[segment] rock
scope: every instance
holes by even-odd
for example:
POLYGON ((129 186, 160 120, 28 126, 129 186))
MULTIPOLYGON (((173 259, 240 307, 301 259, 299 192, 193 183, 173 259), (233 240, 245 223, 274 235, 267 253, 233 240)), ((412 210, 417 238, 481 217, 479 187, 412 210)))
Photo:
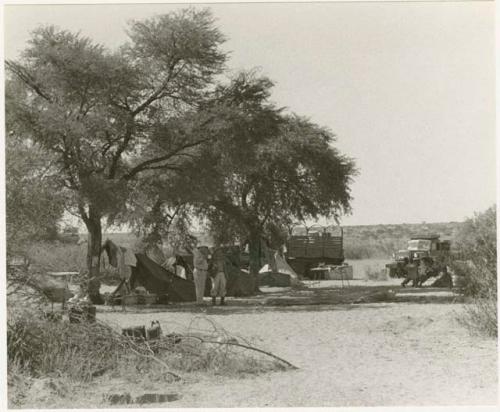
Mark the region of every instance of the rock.
POLYGON ((119 405, 128 404, 132 403, 132 396, 128 393, 125 393, 121 394, 114 394, 106 395, 104 400, 108 402, 112 405, 119 405))
POLYGON ((110 394, 105 396, 105 401, 109 402, 112 405, 140 404, 162 403, 175 401, 180 399, 180 395, 175 393, 168 394, 148 393, 138 396, 132 397, 130 393, 123 393, 121 394, 110 394))
POLYGON ((180 399, 180 395, 175 393, 169 394, 159 394, 154 393, 150 394, 144 394, 135 398, 134 403, 140 404, 157 403, 171 402, 180 399))

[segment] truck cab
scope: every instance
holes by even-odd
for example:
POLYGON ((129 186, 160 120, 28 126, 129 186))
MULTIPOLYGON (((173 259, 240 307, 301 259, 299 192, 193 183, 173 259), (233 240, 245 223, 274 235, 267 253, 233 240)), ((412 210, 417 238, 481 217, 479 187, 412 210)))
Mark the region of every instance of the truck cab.
POLYGON ((433 259, 449 253, 451 244, 449 240, 440 240, 440 236, 436 234, 430 235, 418 235, 411 237, 408 243, 408 251, 410 255, 409 257, 411 261, 415 260, 419 260, 425 257, 433 259))

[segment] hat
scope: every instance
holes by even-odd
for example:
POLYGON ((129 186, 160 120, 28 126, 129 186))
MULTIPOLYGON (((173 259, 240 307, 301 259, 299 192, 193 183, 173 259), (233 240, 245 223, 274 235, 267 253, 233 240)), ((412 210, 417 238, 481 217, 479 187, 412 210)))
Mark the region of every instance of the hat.
POLYGON ((201 250, 205 249, 208 250, 209 248, 205 243, 201 242, 197 242, 196 247, 196 248, 201 250))

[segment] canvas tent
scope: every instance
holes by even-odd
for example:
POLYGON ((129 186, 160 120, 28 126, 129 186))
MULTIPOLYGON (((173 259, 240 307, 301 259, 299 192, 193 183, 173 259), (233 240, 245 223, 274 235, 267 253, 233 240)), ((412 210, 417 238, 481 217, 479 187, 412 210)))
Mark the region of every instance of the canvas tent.
POLYGON ((167 295, 169 301, 176 302, 196 301, 194 282, 181 278, 158 264, 144 254, 136 254, 137 262, 136 266, 132 268, 132 274, 130 280, 130 285, 132 289, 138 286, 142 286, 151 293, 159 295, 167 295))
POLYGON ((265 264, 259 272, 259 285, 280 286, 290 286, 298 283, 298 276, 296 273, 286 261, 279 253, 275 253, 270 264, 265 264))
POLYGON ((117 268, 122 281, 112 294, 126 295, 139 286, 143 287, 149 292, 162 297, 166 296, 168 301, 178 302, 196 301, 194 283, 177 275, 167 268, 163 267, 161 263, 164 263, 165 259, 161 262, 151 259, 160 257, 159 250, 155 250, 151 257, 146 254, 139 253, 135 254, 132 250, 116 245, 108 238, 101 249, 106 251, 108 255, 109 263, 113 266, 117 268))
MULTIPOLYGON (((150 292, 160 295, 167 294, 169 301, 179 302, 196 301, 194 282, 185 279, 175 275, 174 273, 159 265, 147 256, 143 254, 136 254, 137 262, 136 267, 132 268, 132 275, 130 281, 131 287, 143 286, 150 292)), ((251 276, 246 272, 241 270, 239 264, 239 248, 235 247, 225 247, 225 270, 227 277, 227 296, 244 296, 253 293, 253 282, 251 276)), ((205 296, 210 296, 210 289, 211 283, 209 278, 207 277, 205 292, 205 296)))
MULTIPOLYGON (((116 254, 117 258, 109 258, 111 264, 119 269, 122 281, 112 294, 126 295, 138 286, 142 286, 149 292, 160 296, 167 295, 169 301, 178 302, 196 301, 194 283, 192 279, 192 255, 188 253, 179 253, 167 258, 167 254, 157 247, 149 249, 144 253, 135 253, 135 266, 123 264, 127 270, 120 270, 119 257, 129 252, 107 240, 102 249, 108 251, 108 256, 114 257, 115 251, 121 252, 116 254), (175 275, 175 266, 182 266, 185 270, 186 278, 175 275), (122 276, 122 272, 130 273, 130 277, 122 276), (174 262, 170 265, 172 258, 174 258, 174 262)), ((222 246, 225 258, 224 267, 227 278, 227 296, 245 296, 250 295, 255 291, 254 279, 249 273, 241 268, 241 251, 239 246, 222 246)), ((205 296, 210 296, 211 282, 208 275, 205 290, 205 296)))

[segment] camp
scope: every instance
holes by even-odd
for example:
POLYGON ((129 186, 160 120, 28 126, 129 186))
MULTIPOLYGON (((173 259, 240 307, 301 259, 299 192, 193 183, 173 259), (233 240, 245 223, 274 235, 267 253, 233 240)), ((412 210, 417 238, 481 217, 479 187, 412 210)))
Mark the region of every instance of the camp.
POLYGON ((184 279, 169 271, 156 263, 144 254, 136 254, 137 261, 137 265, 132 268, 132 274, 130 280, 130 285, 132 289, 138 286, 143 286, 148 292, 157 294, 159 296, 166 295, 171 302, 187 302, 196 300, 194 285, 192 281, 184 279))

